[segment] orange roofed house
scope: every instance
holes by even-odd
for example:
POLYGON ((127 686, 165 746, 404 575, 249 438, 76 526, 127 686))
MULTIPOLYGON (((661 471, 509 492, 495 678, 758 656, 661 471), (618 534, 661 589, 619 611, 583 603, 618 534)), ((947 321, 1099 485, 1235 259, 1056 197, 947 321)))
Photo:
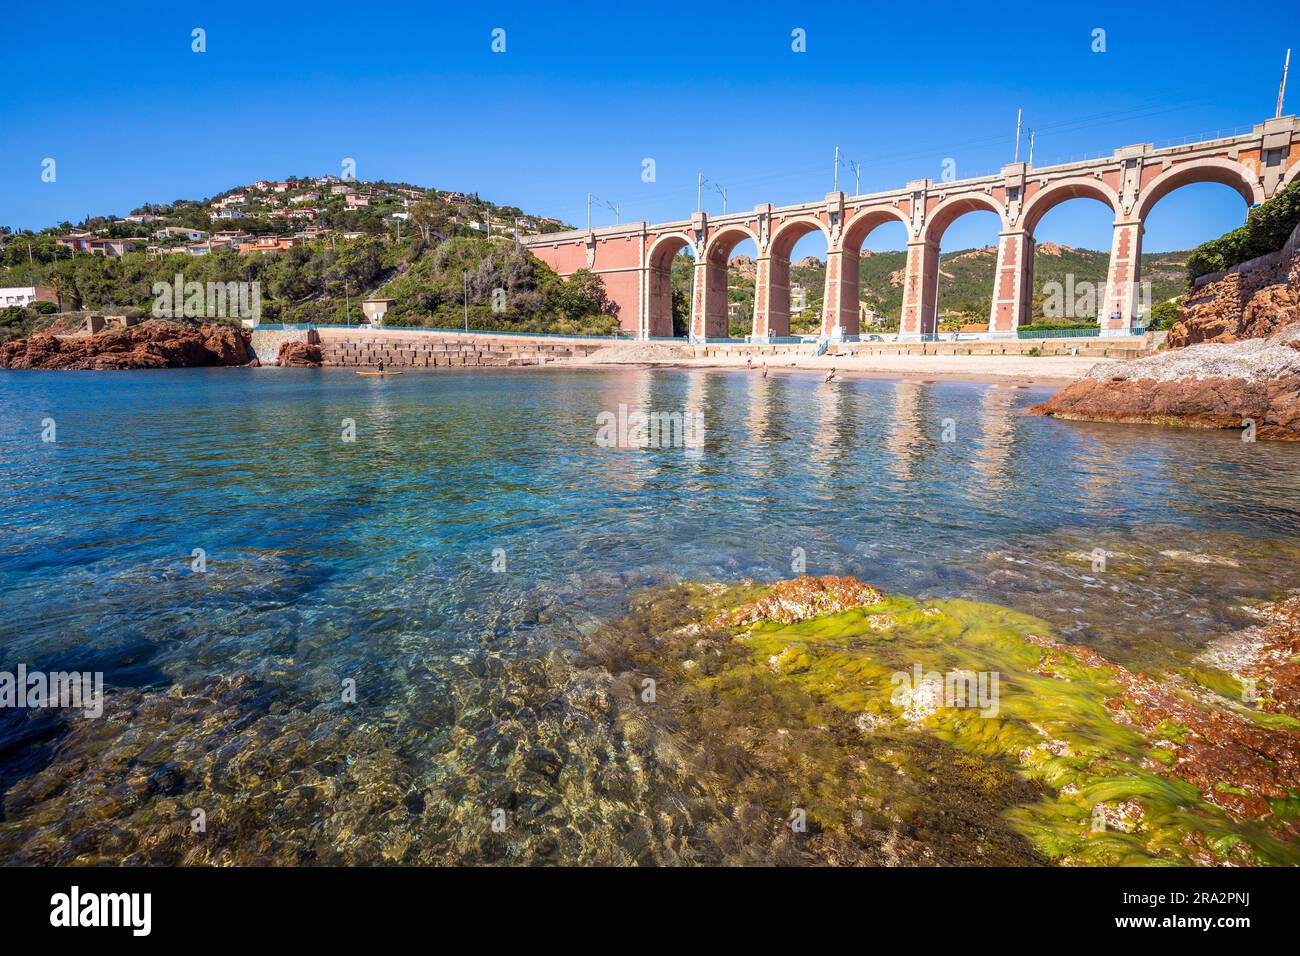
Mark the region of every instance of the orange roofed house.
POLYGON ((241 242, 238 246, 238 253, 243 254, 256 252, 261 253, 287 250, 300 244, 300 240, 295 237, 275 237, 262 237, 250 242, 241 242))

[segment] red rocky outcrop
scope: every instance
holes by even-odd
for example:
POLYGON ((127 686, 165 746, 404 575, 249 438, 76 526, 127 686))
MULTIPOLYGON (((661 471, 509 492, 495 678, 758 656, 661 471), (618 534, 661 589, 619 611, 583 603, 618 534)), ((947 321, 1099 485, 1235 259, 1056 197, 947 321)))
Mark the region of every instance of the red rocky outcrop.
POLYGON ((768 620, 790 624, 855 608, 875 605, 883 599, 880 591, 851 577, 822 576, 818 577, 804 575, 794 579, 776 582, 756 602, 732 609, 718 616, 711 622, 711 626, 740 626, 768 620))
POLYGON ((1294 234, 1284 249, 1256 260, 1188 294, 1180 305, 1180 319, 1171 330, 1161 353, 1131 362, 1109 362, 1094 367, 1085 378, 1030 409, 1031 413, 1078 420, 1173 425, 1202 428, 1242 428, 1253 422, 1256 438, 1300 441, 1300 258, 1294 234))
POLYGON ((286 341, 281 344, 278 352, 276 364, 280 367, 320 367, 322 363, 322 353, 320 345, 299 341, 286 341))
POLYGON ((1199 428, 1241 429, 1248 418, 1255 423, 1256 438, 1280 440, 1300 440, 1300 373, 1285 377, 1260 381, 1219 377, 1168 380, 1115 378, 1104 380, 1086 378, 1073 384, 1041 404, 1029 409, 1032 413, 1073 420, 1172 425, 1199 428))
POLYGON ((0 345, 0 369, 114 370, 246 365, 251 357, 246 334, 241 329, 214 323, 198 325, 166 320, 149 320, 133 327, 105 331, 93 336, 60 337, 49 334, 39 334, 0 345))
POLYGON ((1186 780, 1201 790, 1203 798, 1241 817, 1261 819, 1274 813, 1270 801, 1287 799, 1300 779, 1300 731, 1265 727, 1243 715, 1223 708, 1204 708, 1178 686, 1115 665, 1087 646, 1056 643, 1046 638, 1029 639, 1052 653, 1071 657, 1083 664, 1106 672, 1119 691, 1104 703, 1118 722, 1136 726, 1150 738, 1170 727, 1182 728, 1178 740, 1163 739, 1160 745, 1174 754, 1168 773, 1186 780))
POLYGON ((1188 294, 1179 305, 1179 320, 1171 329, 1166 340, 1167 348, 1179 348, 1201 343, 1229 343, 1245 339, 1265 338, 1300 320, 1300 254, 1286 257, 1274 267, 1251 272, 1231 273, 1188 294))

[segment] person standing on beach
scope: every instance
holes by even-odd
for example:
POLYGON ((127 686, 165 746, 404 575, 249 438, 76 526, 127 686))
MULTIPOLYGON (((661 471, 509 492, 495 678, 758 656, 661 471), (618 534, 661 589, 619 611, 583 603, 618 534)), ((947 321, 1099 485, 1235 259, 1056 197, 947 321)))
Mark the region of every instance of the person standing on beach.
POLYGON ((835 368, 831 368, 824 381, 828 383, 832 382, 835 378, 836 370, 835 368))

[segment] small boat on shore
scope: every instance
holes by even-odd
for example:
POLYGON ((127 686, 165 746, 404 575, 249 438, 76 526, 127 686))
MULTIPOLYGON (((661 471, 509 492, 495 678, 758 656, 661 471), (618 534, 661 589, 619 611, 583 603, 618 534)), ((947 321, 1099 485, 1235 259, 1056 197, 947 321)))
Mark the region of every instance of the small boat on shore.
POLYGON ((385 376, 400 375, 404 373, 401 371, 357 371, 356 374, 363 376, 385 376))

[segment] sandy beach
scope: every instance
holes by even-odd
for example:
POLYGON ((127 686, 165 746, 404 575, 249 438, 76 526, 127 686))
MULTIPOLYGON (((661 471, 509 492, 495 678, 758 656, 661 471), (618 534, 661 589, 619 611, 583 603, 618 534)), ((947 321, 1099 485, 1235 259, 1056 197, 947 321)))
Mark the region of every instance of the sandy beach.
MULTIPOLYGON (((1045 385, 1064 385, 1083 377, 1100 360, 1094 357, 1005 355, 976 356, 962 355, 915 355, 873 352, 850 356, 784 354, 767 359, 769 374, 797 372, 827 372, 834 367, 838 377, 916 378, 958 381, 1045 385)), ((684 355, 677 349, 651 346, 622 346, 603 349, 590 355, 565 362, 564 366, 611 367, 632 365, 659 367, 747 369, 747 357, 739 348, 735 355, 718 355, 697 358, 684 355)), ((759 368, 763 360, 755 358, 754 369, 759 368)))

